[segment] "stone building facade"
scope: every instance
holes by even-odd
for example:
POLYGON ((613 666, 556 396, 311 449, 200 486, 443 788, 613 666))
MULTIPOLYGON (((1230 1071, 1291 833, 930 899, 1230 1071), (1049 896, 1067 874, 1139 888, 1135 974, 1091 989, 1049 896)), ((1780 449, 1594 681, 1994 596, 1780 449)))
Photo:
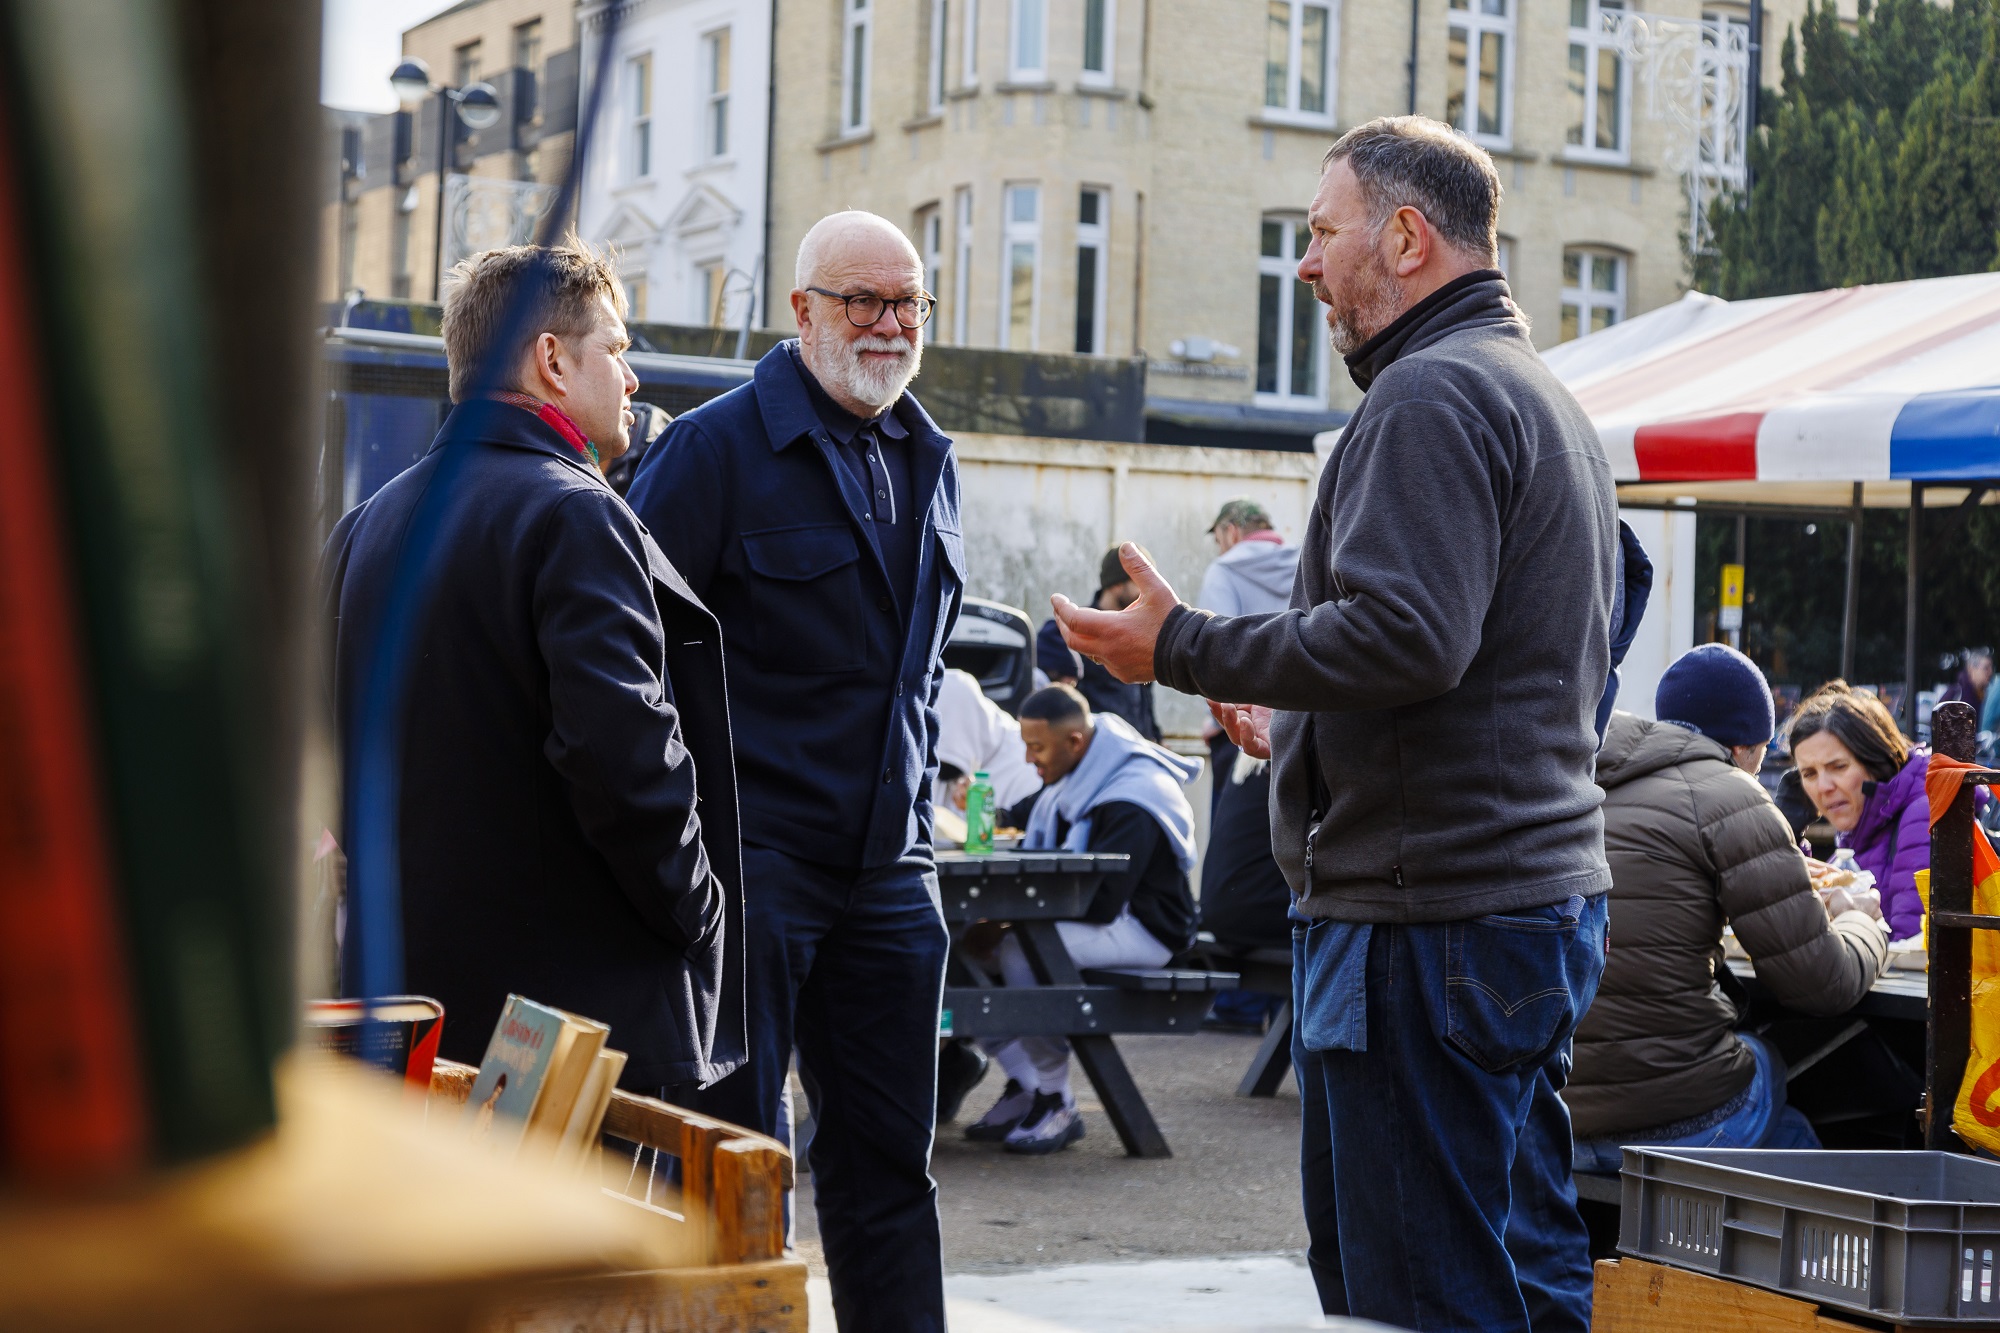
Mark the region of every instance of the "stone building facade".
MULTIPOLYGON (((925 257, 929 284, 941 303, 930 336, 940 342, 1147 358, 1150 400, 1197 417, 1307 420, 1356 401, 1309 293, 1291 276, 1323 153, 1342 131, 1377 115, 1415 111, 1450 120, 1491 150, 1504 185, 1502 261, 1544 347, 1678 298, 1686 281, 1687 161, 1705 163, 1710 191, 1738 177, 1742 147, 1723 133, 1695 153, 1696 117, 1721 126, 1741 83, 1702 65, 1747 36, 1747 8, 1722 0, 1653 0, 1643 16, 1616 0, 777 0, 770 316, 785 323, 792 253, 815 218, 842 207, 868 208, 904 225, 925 257)), ((1802 0, 1772 0, 1765 8, 1764 82, 1776 83, 1777 46, 1802 0)))
MULTIPOLYGON (((607 71, 600 131, 581 183, 577 225, 584 237, 615 247, 635 320, 730 327, 767 322, 762 306, 770 65, 770 0, 616 0, 618 28, 607 71)), ((588 0, 579 10, 586 86, 599 65, 599 44, 615 0, 588 0)))

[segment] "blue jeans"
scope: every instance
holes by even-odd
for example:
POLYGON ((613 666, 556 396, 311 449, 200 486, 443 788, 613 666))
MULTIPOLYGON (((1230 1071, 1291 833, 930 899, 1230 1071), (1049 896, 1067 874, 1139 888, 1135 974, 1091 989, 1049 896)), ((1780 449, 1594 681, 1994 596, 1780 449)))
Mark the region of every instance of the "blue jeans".
POLYGON ((1568 906, 1523 910, 1461 922, 1373 927, 1366 958, 1365 1050, 1308 1050, 1304 1032, 1337 1030, 1341 1024, 1312 1020, 1314 998, 1305 987, 1316 945, 1337 941, 1325 922, 1294 931, 1295 1026, 1293 1054, 1302 1100, 1302 1185, 1309 1236, 1308 1260, 1325 1313, 1371 1319, 1408 1329, 1588 1333, 1592 1301, 1588 1235, 1574 1202, 1568 1113, 1557 1094, 1568 1078, 1571 1033, 1594 995, 1603 966, 1606 901, 1601 895, 1568 906))
POLYGON ((1785 1103, 1785 1072, 1775 1052, 1762 1040, 1747 1033, 1738 1035, 1755 1056, 1755 1070, 1743 1106, 1721 1121, 1699 1131, 1670 1138, 1626 1136, 1576 1141, 1572 1154, 1575 1171, 1616 1175, 1622 1167, 1622 1149, 1624 1145, 1716 1148, 1814 1149, 1821 1146, 1816 1133, 1801 1112, 1785 1103))
POLYGON ((784 1088, 794 1046, 818 1123, 809 1150, 821 1234, 838 1323, 844 1330, 944 1332, 940 1227, 935 1182, 929 1172, 935 1118, 939 1015, 948 942, 934 869, 927 856, 866 870, 843 870, 802 860, 768 848, 743 846, 748 968, 749 1064, 691 1098, 699 1111, 790 1141, 784 1088))

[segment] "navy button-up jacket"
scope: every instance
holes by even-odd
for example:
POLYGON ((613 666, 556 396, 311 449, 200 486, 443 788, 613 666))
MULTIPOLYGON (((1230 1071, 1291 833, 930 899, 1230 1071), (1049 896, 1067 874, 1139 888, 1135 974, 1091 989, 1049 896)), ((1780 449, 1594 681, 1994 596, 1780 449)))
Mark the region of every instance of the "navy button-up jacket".
POLYGON ((321 571, 333 684, 343 735, 351 735, 356 696, 374 648, 395 567, 419 504, 443 504, 426 607, 410 662, 398 817, 407 984, 446 1007, 441 1054, 478 1063, 510 991, 611 1024, 613 1046, 630 1054, 623 1085, 641 1089, 719 1079, 745 1060, 744 931, 728 704, 719 628, 595 468, 548 425, 520 407, 478 401, 455 408, 429 453, 342 520, 328 540, 321 571), (457 451, 460 464, 448 492, 432 486, 442 460, 457 451))
POLYGON ((628 498, 667 556, 721 623, 725 642, 743 839, 813 861, 846 869, 884 865, 931 843, 941 652, 960 609, 965 579, 957 468, 950 441, 908 393, 892 409, 910 433, 912 489, 907 512, 919 526, 913 595, 902 606, 883 563, 864 493, 817 414, 789 344, 765 354, 748 383, 678 418, 647 454, 628 498))

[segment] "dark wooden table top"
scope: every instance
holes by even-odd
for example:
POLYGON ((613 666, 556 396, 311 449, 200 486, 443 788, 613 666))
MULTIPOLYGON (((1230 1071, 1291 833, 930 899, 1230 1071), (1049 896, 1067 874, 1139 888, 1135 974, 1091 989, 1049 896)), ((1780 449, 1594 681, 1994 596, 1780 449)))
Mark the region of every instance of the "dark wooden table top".
POLYGON ((991 855, 973 856, 956 850, 936 854, 944 914, 948 921, 957 923, 981 920, 1080 919, 1105 875, 1126 866, 1130 858, 1122 854, 997 851, 991 855))

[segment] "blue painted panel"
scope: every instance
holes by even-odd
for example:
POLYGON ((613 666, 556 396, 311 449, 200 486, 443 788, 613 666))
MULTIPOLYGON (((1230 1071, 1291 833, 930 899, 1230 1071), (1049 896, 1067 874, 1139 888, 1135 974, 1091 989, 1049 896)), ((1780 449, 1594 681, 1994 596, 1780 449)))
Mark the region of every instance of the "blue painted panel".
POLYGON ((344 509, 352 509, 374 494, 381 486, 422 457, 436 435, 445 403, 434 399, 401 396, 343 393, 346 417, 346 434, 344 460, 344 509))
POLYGON ((1978 480, 2000 477, 2000 386, 1915 396, 1903 407, 1892 428, 1890 442, 1890 475, 1895 478, 1921 481, 1978 480))

